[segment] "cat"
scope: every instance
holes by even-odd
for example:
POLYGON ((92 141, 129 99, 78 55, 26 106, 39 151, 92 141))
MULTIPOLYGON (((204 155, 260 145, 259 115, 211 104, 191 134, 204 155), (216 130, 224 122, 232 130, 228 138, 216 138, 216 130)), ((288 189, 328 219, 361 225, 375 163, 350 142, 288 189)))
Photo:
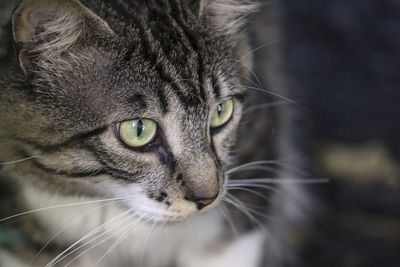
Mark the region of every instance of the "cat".
MULTIPOLYGON (((249 103, 265 100, 264 94, 246 99, 247 84, 251 77, 251 51, 246 34, 242 29, 248 15, 257 11, 259 4, 250 1, 232 0, 165 0, 114 0, 106 1, 84 0, 25 0, 3 3, 0 57, 0 149, 2 194, 1 215, 2 233, 18 233, 0 249, 0 266, 139 266, 152 267, 171 266, 184 267, 263 266, 267 236, 265 225, 268 197, 271 193, 266 186, 258 186, 261 180, 242 180, 240 172, 251 171, 254 175, 260 170, 265 177, 266 162, 250 162, 259 154, 273 155, 273 144, 262 135, 273 119, 271 114, 264 110, 251 114, 247 123, 241 120, 249 103), (242 203, 243 199, 264 208, 259 212, 242 203), (234 157, 232 148, 238 148, 241 155, 234 157)), ((284 207, 282 198, 273 196, 284 207)))

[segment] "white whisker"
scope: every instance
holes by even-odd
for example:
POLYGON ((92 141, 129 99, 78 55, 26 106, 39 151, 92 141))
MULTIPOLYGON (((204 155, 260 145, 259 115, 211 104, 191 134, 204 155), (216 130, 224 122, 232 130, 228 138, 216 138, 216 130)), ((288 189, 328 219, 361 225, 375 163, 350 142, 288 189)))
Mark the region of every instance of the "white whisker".
MULTIPOLYGON (((130 228, 132 225, 138 223, 135 221, 131 223, 122 227, 121 229, 114 233, 109 236, 106 237, 90 247, 86 249, 75 257, 64 266, 67 267, 69 266, 75 261, 83 255, 102 244, 108 240, 130 228)), ((95 238, 87 242, 76 249, 70 253, 65 256, 64 257, 64 258, 76 251, 82 247, 89 244, 90 243, 109 232, 110 229, 107 230, 107 231, 101 234, 95 238)), ((130 215, 129 219, 133 218, 130 215)), ((115 228, 115 224, 114 226, 111 228, 115 228)), ((125 220, 124 222, 128 221, 129 220, 125 220)), ((121 222, 117 223, 120 224, 121 222)))
POLYGON ((266 109, 274 107, 281 106, 287 104, 287 102, 285 101, 276 101, 272 102, 260 104, 253 105, 248 107, 244 110, 243 114, 248 114, 258 110, 259 109, 266 109))
POLYGON ((150 231, 146 239, 142 248, 141 254, 139 258, 139 265, 137 266, 142 266, 142 264, 146 248, 152 234, 157 223, 158 222, 154 222, 150 231))
POLYGON ((228 174, 241 172, 250 171, 267 171, 271 172, 276 173, 279 171, 279 168, 275 166, 256 166, 252 165, 254 166, 248 166, 241 168, 238 169, 232 172, 226 173, 228 174))
POLYGON ((261 193, 254 190, 251 190, 251 189, 240 186, 230 186, 226 189, 231 190, 239 190, 248 192, 253 193, 253 194, 258 196, 268 201, 270 201, 270 199, 266 197, 266 196, 261 193))
POLYGON ((262 85, 258 84, 244 75, 238 74, 234 74, 233 76, 239 77, 247 81, 251 84, 258 88, 258 87, 262 87, 260 86, 262 85))
POLYGON ((280 191, 276 188, 275 187, 263 184, 259 184, 243 183, 237 183, 235 184, 227 185, 228 190, 230 186, 239 187, 245 187, 260 188, 267 189, 272 191, 280 195, 283 199, 287 199, 287 197, 280 191))
MULTIPOLYGON (((125 233, 122 234, 107 251, 95 262, 90 266, 96 266, 114 250, 120 243, 128 237, 130 232, 139 224, 138 222, 135 222, 131 223, 125 233)), ((142 223, 143 224, 149 221, 152 217, 142 223)), ((142 217, 144 217, 143 215, 142 217)))
POLYGON ((238 60, 234 59, 226 59, 226 61, 232 61, 240 64, 246 68, 253 76, 256 80, 258 87, 262 87, 261 82, 257 75, 255 73, 253 69, 249 66, 238 60))
POLYGON ((240 60, 250 55, 258 50, 263 48, 266 47, 270 46, 276 43, 280 42, 280 40, 273 40, 275 41, 271 41, 258 46, 258 47, 255 48, 250 51, 241 57, 240 57, 239 61, 240 60))
POLYGON ((219 207, 226 222, 228 223, 232 230, 233 235, 236 236, 238 235, 238 231, 234 223, 232 216, 229 211, 226 207, 225 205, 220 205, 219 207))
POLYGON ((277 162, 273 160, 261 160, 259 161, 255 161, 247 163, 242 164, 234 167, 230 169, 225 173, 228 174, 229 174, 237 171, 247 167, 252 166, 266 164, 274 164, 277 162))
POLYGON ((237 202, 232 199, 232 195, 227 195, 223 200, 228 203, 232 205, 242 212, 249 218, 251 222, 261 228, 261 222, 257 220, 258 219, 254 217, 241 202, 237 202))
POLYGON ((290 169, 295 172, 302 176, 307 176, 309 175, 305 172, 286 163, 281 161, 282 160, 258 160, 260 161, 255 161, 247 163, 234 167, 230 169, 225 173, 229 174, 238 171, 244 168, 246 168, 250 166, 271 164, 272 166, 272 164, 285 167, 286 168, 290 169))
POLYGON ((117 226, 124 222, 128 221, 130 218, 134 216, 134 214, 119 220, 120 216, 121 218, 132 210, 128 210, 116 216, 92 230, 87 234, 75 242, 63 251, 58 255, 50 262, 45 267, 49 267, 61 261, 82 247, 95 240, 102 236, 113 229, 117 226), (81 242, 96 234, 101 231, 109 224, 113 221, 114 221, 117 220, 110 228, 106 230, 101 234, 97 236, 89 241, 81 245, 74 249, 70 252, 69 251, 81 242))
POLYGON ((38 157, 36 156, 31 156, 29 157, 17 160, 10 161, 6 162, 0 162, 0 165, 8 165, 24 162, 38 157))
POLYGON ((68 224, 56 233, 52 238, 48 240, 44 246, 37 252, 30 262, 31 265, 38 257, 45 248, 56 238, 67 229, 84 217, 88 216, 88 215, 93 213, 99 209, 112 204, 114 203, 108 203, 103 205, 102 205, 93 210, 90 211, 75 219, 70 223, 68 224))
POLYGON ((228 186, 232 185, 241 184, 247 185, 250 184, 315 184, 328 183, 330 179, 326 178, 251 178, 249 179, 241 179, 229 180, 228 182, 228 186))
POLYGON ((10 219, 14 218, 33 213, 43 211, 59 208, 69 207, 74 206, 84 205, 97 203, 113 201, 122 200, 131 198, 131 196, 129 197, 124 197, 114 198, 95 200, 82 202, 70 203, 63 204, 52 206, 40 208, 33 210, 27 211, 13 215, 0 219, 0 223, 10 219))
POLYGON ((243 87, 252 90, 254 90, 268 93, 275 96, 285 100, 291 103, 296 105, 300 105, 299 103, 295 101, 281 95, 272 91, 268 90, 259 87, 245 86, 241 86, 243 87))
POLYGON ((269 216, 268 216, 265 214, 255 210, 256 209, 251 209, 249 204, 246 204, 244 203, 236 197, 231 194, 230 195, 231 200, 241 205, 242 208, 246 210, 250 213, 252 213, 267 219, 273 219, 269 216))

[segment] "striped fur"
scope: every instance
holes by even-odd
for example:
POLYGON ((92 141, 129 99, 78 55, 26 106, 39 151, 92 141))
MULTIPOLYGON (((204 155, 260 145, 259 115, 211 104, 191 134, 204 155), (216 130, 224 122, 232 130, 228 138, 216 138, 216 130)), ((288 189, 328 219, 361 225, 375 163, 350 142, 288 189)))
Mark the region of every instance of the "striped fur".
MULTIPOLYGON (((129 212, 134 218, 125 217, 127 222, 137 222, 142 225, 131 232, 130 237, 116 253, 103 261, 104 266, 127 266, 143 257, 142 266, 163 266, 167 263, 185 267, 198 266, 196 259, 186 256, 197 251, 208 258, 209 244, 234 247, 228 231, 224 232, 223 216, 214 209, 220 204, 225 191, 227 164, 230 160, 229 151, 235 142, 244 103, 242 80, 248 74, 241 64, 233 64, 231 60, 240 60, 248 50, 245 34, 238 32, 239 20, 255 8, 252 4, 241 1, 207 1, 188 6, 192 1, 174 0, 110 0, 106 1, 84 0, 27 0, 16 10, 13 20, 13 35, 9 34, 6 56, 0 59, 0 112, 3 116, 0 122, 0 159, 3 163, 0 176, 2 183, 14 185, 20 209, 34 209, 44 205, 60 205, 69 201, 95 201, 100 199, 123 198, 107 208, 101 209, 73 230, 68 229, 54 243, 51 249, 43 251, 35 263, 48 263, 72 243, 118 213, 129 212), (137 149, 128 148, 116 137, 116 126, 119 122, 137 118, 149 118, 156 122, 159 130, 155 139, 150 145, 137 149), (210 113, 219 103, 228 98, 234 99, 234 111, 232 119, 217 131, 209 131, 210 113), (187 198, 188 192, 199 192, 209 197, 216 189, 218 193, 217 201, 203 210, 187 198), (196 236, 175 234, 180 226, 196 232, 196 236), (173 246, 159 243, 165 234, 173 246), (165 255, 156 260, 151 255, 165 250, 165 255), (148 241, 149 249, 143 252, 139 247, 148 241), (30 159, 14 164, 6 163, 21 158, 30 159), (150 226, 154 223, 171 225, 165 228, 150 226), (227 7, 230 15, 221 15, 221 10, 227 7), (153 229, 155 238, 145 241, 153 229), (243 7, 234 6, 243 2, 243 7)), ((42 246, 60 227, 91 210, 77 207, 63 214, 57 210, 33 216, 33 228, 30 220, 16 227, 26 235, 28 241, 23 251, 16 248, 9 252, 27 263, 37 248, 42 246), (35 229, 46 229, 43 235, 35 236, 35 229)), ((85 254, 76 261, 77 266, 86 266, 101 257, 97 253, 85 254)), ((101 251, 106 250, 119 240, 113 237, 101 251)), ((259 238, 251 239, 254 244, 260 244, 259 238)), ((255 249, 248 256, 259 254, 255 249)), ((232 262, 231 258, 222 262, 232 262)))

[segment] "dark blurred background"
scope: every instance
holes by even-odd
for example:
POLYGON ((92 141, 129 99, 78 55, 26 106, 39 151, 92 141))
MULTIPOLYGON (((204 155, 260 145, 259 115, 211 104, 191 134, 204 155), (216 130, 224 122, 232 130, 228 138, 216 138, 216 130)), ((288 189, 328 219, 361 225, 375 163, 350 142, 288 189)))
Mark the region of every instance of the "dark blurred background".
POLYGON ((311 192, 320 206, 315 217, 310 222, 310 228, 300 234, 301 238, 296 241, 301 255, 297 265, 308 266, 362 267, 371 266, 400 266, 400 0, 283 0, 265 2, 264 11, 251 19, 253 47, 263 46, 254 52, 256 73, 266 90, 271 90, 295 101, 297 104, 285 103, 294 109, 291 127, 294 145, 307 159, 305 168, 316 177, 326 177, 330 179, 329 184, 313 187, 311 192))

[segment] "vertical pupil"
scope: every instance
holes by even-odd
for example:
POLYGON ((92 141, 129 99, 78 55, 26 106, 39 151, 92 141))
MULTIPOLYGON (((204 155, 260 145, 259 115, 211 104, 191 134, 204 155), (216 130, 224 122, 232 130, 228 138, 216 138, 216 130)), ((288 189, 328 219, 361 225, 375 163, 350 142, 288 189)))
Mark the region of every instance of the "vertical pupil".
POLYGON ((218 116, 220 116, 221 112, 222 114, 223 108, 222 104, 218 104, 217 108, 218 116))
POLYGON ((143 124, 142 120, 139 120, 137 126, 137 136, 139 137, 143 131, 143 124))

